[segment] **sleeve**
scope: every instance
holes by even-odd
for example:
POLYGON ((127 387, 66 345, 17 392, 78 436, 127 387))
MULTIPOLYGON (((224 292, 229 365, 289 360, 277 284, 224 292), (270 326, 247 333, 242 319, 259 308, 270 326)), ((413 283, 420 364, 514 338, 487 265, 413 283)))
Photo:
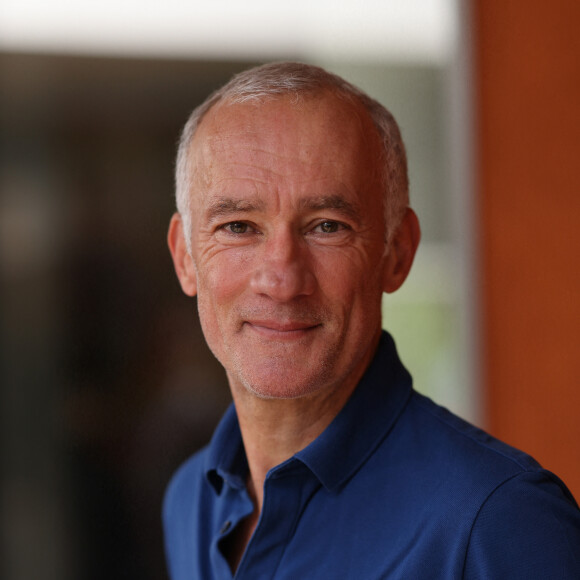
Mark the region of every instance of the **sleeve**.
POLYGON ((169 577, 175 580, 204 577, 193 573, 195 560, 200 540, 198 533, 198 528, 195 524, 196 520, 196 506, 199 499, 199 486, 201 467, 200 455, 194 455, 181 466, 173 476, 168 486, 164 497, 162 509, 162 522, 166 560, 169 577))
POLYGON ((179 508, 179 478, 174 476, 167 488, 163 503, 162 514, 162 519, 166 562, 169 576, 172 580, 179 577, 180 563, 180 555, 183 554, 183 546, 181 545, 185 536, 183 528, 183 518, 179 508))
POLYGON ((467 580, 518 579, 534 580, 539 579, 580 580, 580 511, 571 494, 560 480, 547 471, 520 473, 498 486, 488 497, 480 509, 473 526, 467 552, 463 578, 467 580))

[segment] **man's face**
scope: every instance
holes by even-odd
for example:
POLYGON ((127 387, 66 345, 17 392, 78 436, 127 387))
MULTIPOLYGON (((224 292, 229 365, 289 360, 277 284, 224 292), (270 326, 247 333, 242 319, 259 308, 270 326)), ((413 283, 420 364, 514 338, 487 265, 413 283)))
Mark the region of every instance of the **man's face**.
POLYGON ((328 94, 296 104, 283 97, 260 105, 219 103, 204 117, 191 147, 190 158, 194 177, 192 189, 192 254, 200 320, 208 344, 226 370, 232 389, 244 388, 263 398, 294 398, 331 390, 354 388, 372 356, 380 334, 381 320, 380 308, 385 258, 385 230, 379 166, 379 138, 364 109, 328 94))

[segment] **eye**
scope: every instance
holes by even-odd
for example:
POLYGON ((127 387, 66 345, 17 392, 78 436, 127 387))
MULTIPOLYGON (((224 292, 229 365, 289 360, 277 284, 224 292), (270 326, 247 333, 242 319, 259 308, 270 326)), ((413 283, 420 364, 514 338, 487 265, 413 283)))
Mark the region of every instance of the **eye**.
POLYGON ((328 234, 335 233, 344 228, 344 226, 338 222, 326 220, 318 224, 314 230, 324 234, 328 234))
POLYGON ((223 229, 230 233, 238 235, 242 235, 243 234, 248 233, 249 227, 247 223, 241 222, 231 222, 220 227, 223 229))

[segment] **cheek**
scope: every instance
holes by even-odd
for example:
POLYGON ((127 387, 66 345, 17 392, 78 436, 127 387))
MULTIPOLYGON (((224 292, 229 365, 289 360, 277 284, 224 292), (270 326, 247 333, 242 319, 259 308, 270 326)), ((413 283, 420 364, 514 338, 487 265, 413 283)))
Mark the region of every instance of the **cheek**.
POLYGON ((229 316, 231 309, 228 304, 227 294, 223 285, 218 283, 214 283, 214 280, 201 276, 198 286, 197 305, 199 318, 203 334, 210 349, 218 360, 224 364, 224 346, 227 341, 228 332, 227 332, 229 316))
POLYGON ((197 270, 198 288, 198 303, 201 315, 207 317, 212 316, 216 319, 226 316, 236 297, 242 293, 247 284, 250 269, 245 261, 225 252, 213 256, 211 260, 204 261, 197 270))
POLYGON ((314 268, 319 285, 325 294, 343 300, 345 304, 353 304, 361 301, 365 302, 372 296, 382 293, 382 267, 383 261, 376 251, 372 255, 365 249, 355 251, 351 249, 347 251, 339 251, 326 252, 318 256, 314 268))

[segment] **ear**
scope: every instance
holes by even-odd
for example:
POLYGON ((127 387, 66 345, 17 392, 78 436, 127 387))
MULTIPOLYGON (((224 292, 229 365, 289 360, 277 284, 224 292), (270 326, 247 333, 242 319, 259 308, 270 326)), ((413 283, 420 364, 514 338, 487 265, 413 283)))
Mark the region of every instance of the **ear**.
POLYGON ((411 268, 421 235, 418 218, 412 209, 408 208, 398 229, 390 243, 383 272, 383 291, 389 293, 396 291, 404 282, 411 268))
POLYGON ((175 213, 171 219, 168 234, 168 243, 177 276, 183 291, 187 295, 192 297, 196 295, 197 291, 197 283, 195 266, 192 256, 188 253, 182 219, 180 213, 175 213))

